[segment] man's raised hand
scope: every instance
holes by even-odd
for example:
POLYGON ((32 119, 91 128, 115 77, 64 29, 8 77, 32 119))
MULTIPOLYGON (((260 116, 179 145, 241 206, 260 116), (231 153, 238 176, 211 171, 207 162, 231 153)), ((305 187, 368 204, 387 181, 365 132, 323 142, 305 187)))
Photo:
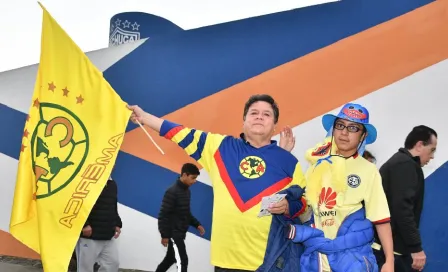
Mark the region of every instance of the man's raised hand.
POLYGON ((133 123, 138 124, 138 122, 143 123, 143 116, 145 112, 137 105, 127 105, 128 109, 130 109, 132 112, 130 119, 133 123))
POLYGON ((289 126, 287 126, 282 129, 280 136, 279 146, 289 152, 291 152, 293 149, 295 145, 295 137, 292 130, 289 126))
POLYGON ((127 108, 132 111, 132 115, 131 113, 130 119, 134 124, 138 124, 139 125, 150 140, 157 148, 162 154, 166 154, 164 152, 157 144, 143 126, 144 125, 145 125, 149 127, 153 130, 157 132, 160 132, 161 127, 164 120, 148 113, 146 112, 138 106, 136 105, 127 105, 127 108))

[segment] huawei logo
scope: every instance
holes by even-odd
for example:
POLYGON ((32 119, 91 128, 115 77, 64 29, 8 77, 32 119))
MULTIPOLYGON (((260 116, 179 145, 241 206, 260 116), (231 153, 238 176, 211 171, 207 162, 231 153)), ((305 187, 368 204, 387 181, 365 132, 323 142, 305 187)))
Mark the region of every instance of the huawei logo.
POLYGON ((325 188, 322 188, 319 199, 318 206, 324 205, 327 209, 333 209, 336 204, 336 200, 337 194, 335 191, 333 191, 331 187, 327 187, 329 188, 323 187, 325 188))

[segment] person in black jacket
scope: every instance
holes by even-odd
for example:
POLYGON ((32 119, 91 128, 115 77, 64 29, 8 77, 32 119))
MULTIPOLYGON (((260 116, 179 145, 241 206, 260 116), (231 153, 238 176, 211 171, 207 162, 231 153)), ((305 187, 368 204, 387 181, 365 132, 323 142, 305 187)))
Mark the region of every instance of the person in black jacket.
POLYGON ((106 184, 91 211, 85 223, 76 247, 77 267, 77 272, 92 272, 97 259, 100 265, 99 272, 117 272, 119 268, 119 264, 118 249, 115 241, 120 235, 122 226, 122 222, 118 212, 117 189, 117 185, 113 179, 109 178, 106 184))
POLYGON ((178 272, 186 272, 188 265, 188 257, 184 241, 189 227, 192 226, 198 229, 201 236, 206 232, 198 220, 191 214, 190 207, 190 192, 189 187, 195 183, 197 178, 200 173, 197 166, 190 163, 185 163, 182 167, 180 176, 173 185, 168 188, 163 198, 158 218, 158 227, 162 238, 161 242, 163 246, 168 247, 166 255, 162 262, 157 266, 156 272, 165 272, 175 263, 177 263, 178 272))
MULTIPOLYGON (((424 188, 424 175, 422 169, 434 156, 437 145, 437 133, 432 129, 426 126, 421 125, 413 128, 405 140, 404 148, 400 148, 380 169, 383 184, 391 215, 391 221, 395 255, 395 272, 420 271, 424 268, 426 261, 426 257, 422 248, 422 244, 419 229, 420 218, 423 206, 424 188)), ((380 268, 383 260, 383 254, 378 243, 378 238, 373 247, 379 249, 375 251, 380 268)))

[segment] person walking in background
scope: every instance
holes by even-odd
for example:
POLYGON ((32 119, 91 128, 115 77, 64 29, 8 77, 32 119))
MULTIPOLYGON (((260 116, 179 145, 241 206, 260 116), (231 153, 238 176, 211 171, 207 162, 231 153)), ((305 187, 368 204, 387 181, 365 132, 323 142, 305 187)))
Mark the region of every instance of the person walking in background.
POLYGON ((119 253, 115 239, 121 235, 122 222, 118 212, 117 184, 111 177, 107 182, 90 213, 86 222, 82 230, 81 236, 76 245, 77 272, 93 272, 96 260, 100 265, 98 272, 118 272, 119 268, 119 253))
MULTIPOLYGON (((424 176, 422 167, 428 164, 434 157, 437 146, 437 134, 435 130, 424 125, 420 125, 413 128, 406 138, 404 148, 400 148, 380 169, 383 185, 386 195, 391 215, 391 219, 393 238, 395 253, 395 272, 422 271, 426 262, 426 256, 422 247, 422 243, 419 230, 420 217, 422 212, 424 199, 424 176)), ((384 262, 384 254, 382 250, 380 241, 377 238, 374 247, 379 263, 384 262)))
POLYGON ((175 263, 177 263, 177 272, 186 272, 188 267, 188 257, 185 244, 185 239, 189 226, 192 226, 199 230, 201 237, 206 232, 198 220, 191 214, 190 205, 191 194, 189 188, 195 183, 197 178, 200 173, 197 166, 190 163, 185 163, 182 167, 180 176, 173 185, 168 188, 163 198, 158 218, 158 227, 162 238, 161 242, 164 247, 168 247, 166 255, 162 262, 157 266, 156 272, 165 272, 175 263))

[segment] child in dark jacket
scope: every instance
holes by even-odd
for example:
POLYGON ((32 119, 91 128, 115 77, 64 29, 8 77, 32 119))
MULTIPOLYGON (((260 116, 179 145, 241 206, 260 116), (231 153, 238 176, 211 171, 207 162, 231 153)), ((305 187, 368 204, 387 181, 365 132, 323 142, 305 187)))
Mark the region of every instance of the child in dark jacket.
POLYGON ((191 195, 189 187, 195 183, 197 178, 200 173, 196 165, 189 163, 185 163, 182 168, 180 176, 173 185, 168 188, 163 198, 161 207, 158 218, 158 227, 162 238, 161 242, 163 246, 168 247, 166 255, 162 262, 157 266, 156 272, 165 272, 175 263, 181 267, 181 272, 186 272, 188 265, 188 257, 185 244, 186 233, 190 225, 198 229, 201 235, 206 232, 198 220, 191 214, 190 207, 190 203, 191 195))

